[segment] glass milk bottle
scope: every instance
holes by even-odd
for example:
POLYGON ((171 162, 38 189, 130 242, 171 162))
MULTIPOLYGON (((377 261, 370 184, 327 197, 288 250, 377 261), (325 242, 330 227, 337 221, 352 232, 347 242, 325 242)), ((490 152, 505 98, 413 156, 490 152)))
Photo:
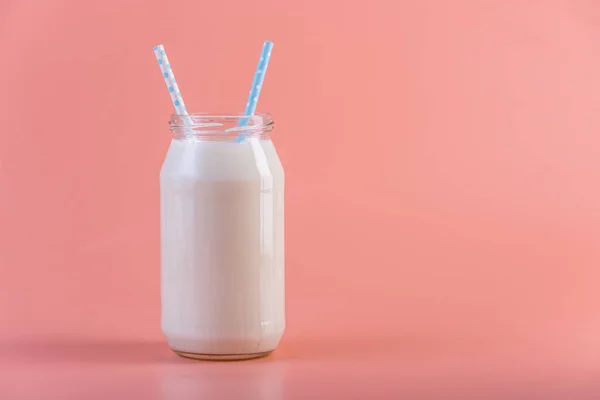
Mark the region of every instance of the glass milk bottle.
POLYGON ((251 117, 192 114, 188 116, 173 115, 170 124, 173 137, 161 170, 160 179, 161 205, 161 276, 162 330, 171 348, 181 356, 202 359, 247 359, 267 355, 277 347, 285 329, 284 288, 284 171, 270 136, 274 125, 270 114, 257 114, 251 117), (248 123, 243 129, 237 126, 241 122, 248 123))

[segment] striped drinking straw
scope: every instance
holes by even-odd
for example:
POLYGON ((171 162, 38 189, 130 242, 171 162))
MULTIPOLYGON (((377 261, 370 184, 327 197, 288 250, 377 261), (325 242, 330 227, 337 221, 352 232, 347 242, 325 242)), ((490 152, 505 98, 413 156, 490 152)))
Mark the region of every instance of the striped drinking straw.
POLYGON ((173 72, 165 51, 163 45, 158 45, 153 48, 155 56, 158 62, 159 66, 167 87, 177 115, 187 115, 187 111, 173 72))
MULTIPOLYGON (((165 82, 175 109, 175 114, 180 115, 188 115, 187 109, 183 100, 172 69, 163 46, 164 45, 158 45, 153 48, 156 59, 157 59, 160 70, 165 82)), ((184 118, 184 123, 191 125, 193 121, 191 117, 184 118)), ((192 132, 185 129, 184 133, 186 137, 192 132)))
MULTIPOLYGON (((268 65, 273 47, 273 43, 269 41, 265 41, 263 45, 259 60, 253 80, 244 112, 244 116, 250 117, 255 113, 268 65)), ((248 126, 250 118, 241 118, 238 125, 240 127, 248 126)), ((234 140, 237 142, 243 141, 248 132, 243 132, 234 140)))

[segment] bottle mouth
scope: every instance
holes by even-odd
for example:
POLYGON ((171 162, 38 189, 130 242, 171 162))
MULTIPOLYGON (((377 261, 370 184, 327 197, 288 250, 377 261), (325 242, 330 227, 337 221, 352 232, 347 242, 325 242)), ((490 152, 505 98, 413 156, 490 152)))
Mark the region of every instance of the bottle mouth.
POLYGON ((171 131, 176 139, 234 140, 242 135, 248 138, 252 137, 264 139, 269 137, 270 133, 274 128, 274 124, 271 114, 267 113, 258 113, 251 116, 246 116, 242 114, 238 114, 220 115, 208 113, 192 113, 187 115, 172 114, 169 123, 171 131))

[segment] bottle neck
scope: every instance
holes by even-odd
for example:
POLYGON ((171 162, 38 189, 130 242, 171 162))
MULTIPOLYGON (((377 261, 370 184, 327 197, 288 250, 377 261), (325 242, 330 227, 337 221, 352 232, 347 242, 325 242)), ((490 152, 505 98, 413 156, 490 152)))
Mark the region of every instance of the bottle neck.
POLYGON ((256 138, 262 140, 268 140, 274 127, 274 123, 270 114, 256 114, 252 116, 234 115, 220 115, 194 114, 185 115, 172 115, 169 125, 174 139, 183 140, 188 139, 197 140, 238 142, 244 139, 256 138))

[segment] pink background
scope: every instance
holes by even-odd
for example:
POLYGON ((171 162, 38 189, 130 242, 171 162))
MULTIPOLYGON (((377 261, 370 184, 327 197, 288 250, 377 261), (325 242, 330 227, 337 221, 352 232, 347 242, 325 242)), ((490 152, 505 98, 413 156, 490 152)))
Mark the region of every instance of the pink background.
POLYGON ((0 0, 0 340, 0 394, 8 398, 38 398, 37 389, 60 398, 127 395, 158 399, 243 393, 249 398, 303 398, 309 395, 410 395, 509 393, 512 397, 534 393, 570 398, 600 395, 600 122, 600 3, 593 0, 400 1, 396 0, 344 1, 322 0, 284 1, 0 0), (178 359, 165 348, 159 326, 159 269, 158 172, 169 141, 167 122, 171 107, 151 47, 164 43, 190 111, 241 111, 263 39, 276 43, 258 110, 273 112, 277 126, 274 139, 286 170, 287 294, 288 329, 280 350, 270 358, 246 364, 200 364, 178 359), (219 384, 219 376, 238 385, 219 384))

